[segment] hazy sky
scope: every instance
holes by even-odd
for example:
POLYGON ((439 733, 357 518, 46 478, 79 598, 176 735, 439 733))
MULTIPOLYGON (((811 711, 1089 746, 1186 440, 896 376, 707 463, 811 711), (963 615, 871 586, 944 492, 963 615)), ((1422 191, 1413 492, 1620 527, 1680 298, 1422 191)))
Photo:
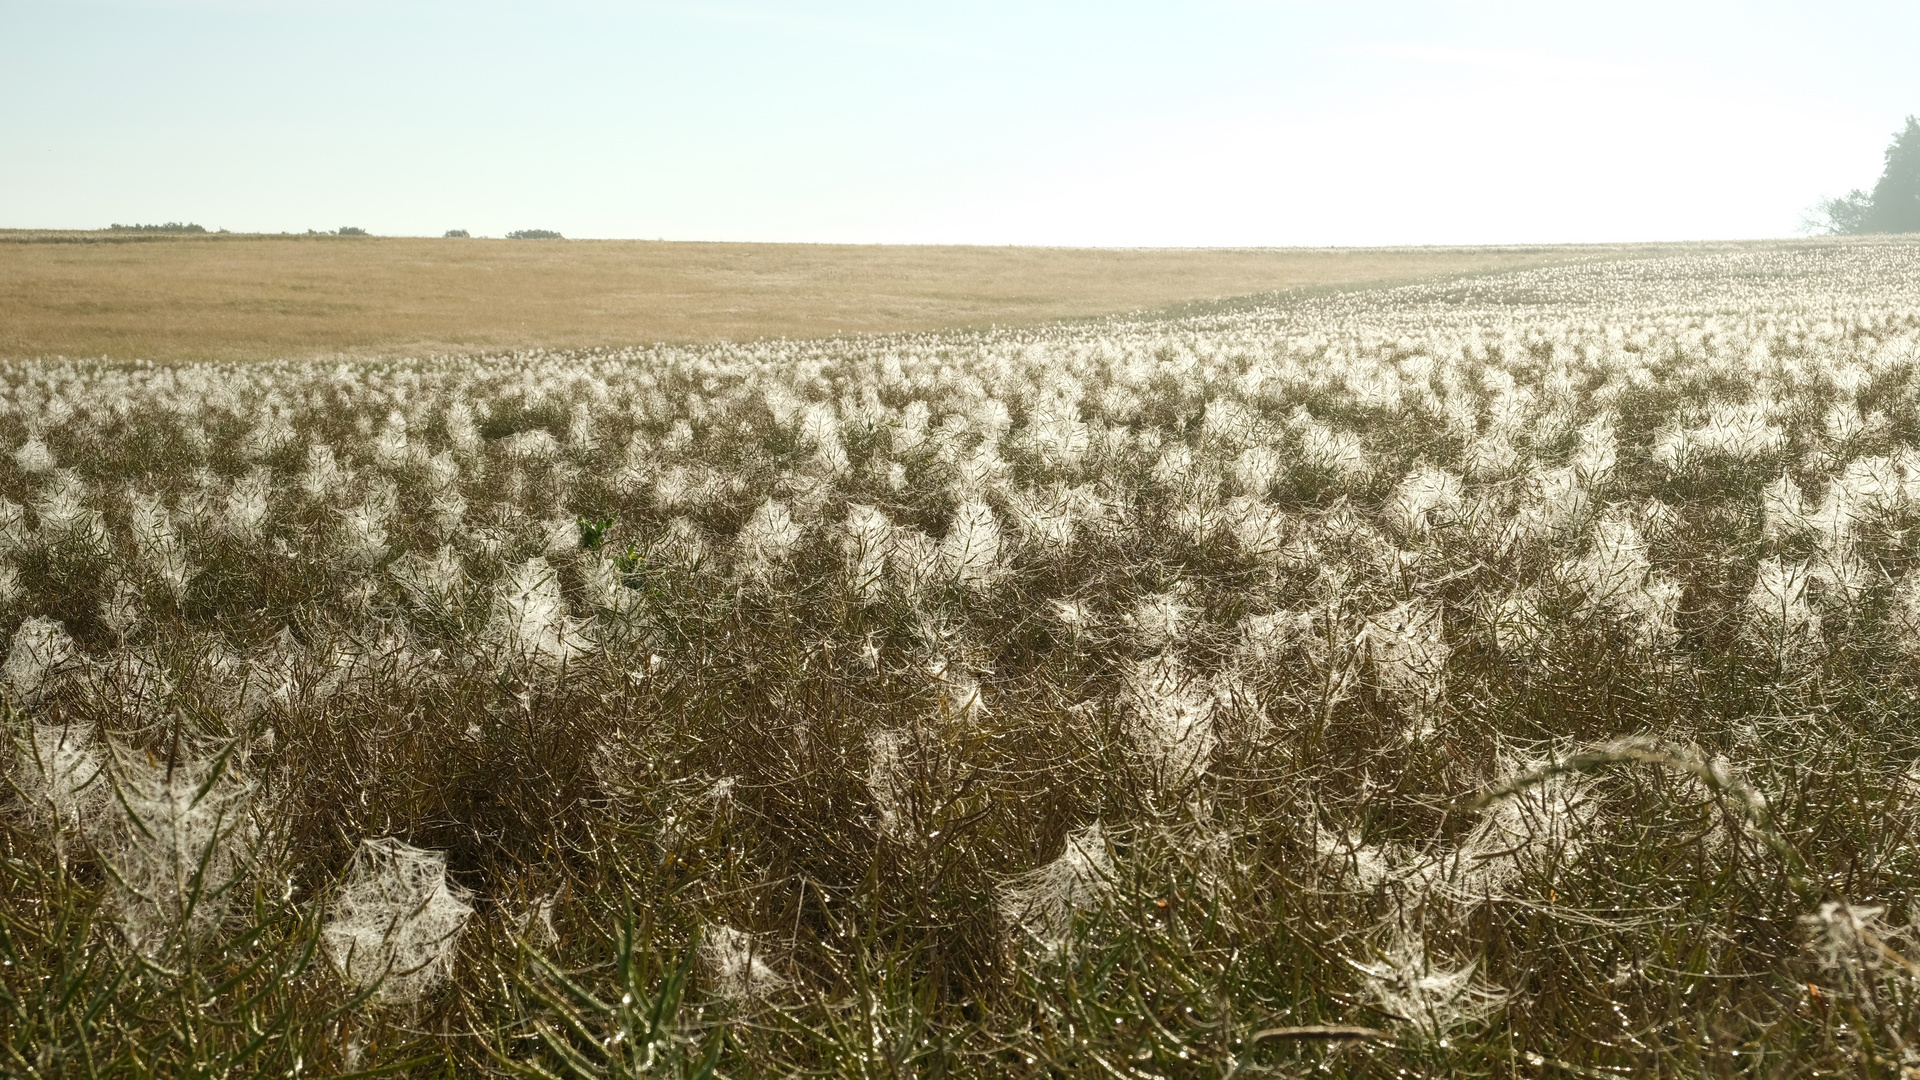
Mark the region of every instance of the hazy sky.
POLYGON ((1920 103, 1920 3, 1462 2, 929 3, 381 2, 377 1, 0 2, 0 226, 73 227, 178 219, 237 230, 294 231, 351 224, 395 235, 543 227, 582 237, 1139 245, 1361 244, 1723 238, 1789 235, 1815 198, 1873 184, 1889 136, 1920 103))

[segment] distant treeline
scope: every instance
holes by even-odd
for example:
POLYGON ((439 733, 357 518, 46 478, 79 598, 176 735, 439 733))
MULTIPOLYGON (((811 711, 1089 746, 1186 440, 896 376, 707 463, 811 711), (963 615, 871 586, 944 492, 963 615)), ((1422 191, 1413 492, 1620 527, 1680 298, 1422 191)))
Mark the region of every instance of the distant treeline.
MULTIPOLYGON (((163 224, 125 224, 115 223, 109 226, 109 231, 140 233, 208 233, 208 229, 196 223, 167 222, 163 224)), ((565 239, 560 232, 546 229, 520 229, 505 234, 510 239, 565 239)), ((366 236, 372 235, 364 228, 353 226, 343 226, 333 231, 307 229, 307 235, 366 236)), ((470 235, 465 229, 447 230, 444 236, 452 238, 464 238, 470 235)))
POLYGON ((110 231, 146 233, 207 233, 207 228, 195 223, 168 222, 161 224, 126 224, 114 223, 109 226, 110 231))

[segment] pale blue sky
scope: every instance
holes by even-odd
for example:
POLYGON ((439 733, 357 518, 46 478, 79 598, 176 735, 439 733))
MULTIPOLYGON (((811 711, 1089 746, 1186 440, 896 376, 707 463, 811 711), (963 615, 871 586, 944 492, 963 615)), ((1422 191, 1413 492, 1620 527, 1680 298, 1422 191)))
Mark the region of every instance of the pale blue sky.
POLYGON ((915 3, 514 3, 335 0, 0 2, 0 226, 63 227, 178 219, 237 230, 294 231, 351 224, 394 235, 548 227, 576 237, 1141 245, 1365 244, 1723 238, 1789 235, 1815 197, 1873 183, 1888 136, 1920 105, 1920 3, 1475 2, 915 3))

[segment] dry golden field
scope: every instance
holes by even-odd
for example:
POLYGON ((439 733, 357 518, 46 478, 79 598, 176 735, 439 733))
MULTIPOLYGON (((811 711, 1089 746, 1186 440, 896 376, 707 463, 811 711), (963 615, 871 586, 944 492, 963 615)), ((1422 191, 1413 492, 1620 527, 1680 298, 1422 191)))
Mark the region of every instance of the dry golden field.
POLYGON ((169 361, 341 354, 364 355, 850 334, 1008 325, 1139 310, 1255 293, 1376 285, 1619 255, 1629 248, 1596 246, 1333 249, 1104 249, 655 242, 624 240, 549 241, 265 235, 129 236, 108 233, 0 230, 0 357, 103 356, 169 361))

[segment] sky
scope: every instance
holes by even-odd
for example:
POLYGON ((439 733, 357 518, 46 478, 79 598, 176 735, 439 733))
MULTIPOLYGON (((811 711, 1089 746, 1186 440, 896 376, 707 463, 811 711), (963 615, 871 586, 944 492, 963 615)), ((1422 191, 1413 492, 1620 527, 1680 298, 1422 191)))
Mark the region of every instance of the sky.
POLYGON ((99 228, 113 222, 191 221, 236 231, 301 231, 355 225, 383 235, 549 228, 570 236, 765 241, 1163 246, 1365 245, 1727 239, 1792 235, 1816 199, 1873 184, 1892 133, 1920 106, 1920 3, 1257 0, 1182 3, 894 2, 286 0, 0 0, 0 227, 99 228))

